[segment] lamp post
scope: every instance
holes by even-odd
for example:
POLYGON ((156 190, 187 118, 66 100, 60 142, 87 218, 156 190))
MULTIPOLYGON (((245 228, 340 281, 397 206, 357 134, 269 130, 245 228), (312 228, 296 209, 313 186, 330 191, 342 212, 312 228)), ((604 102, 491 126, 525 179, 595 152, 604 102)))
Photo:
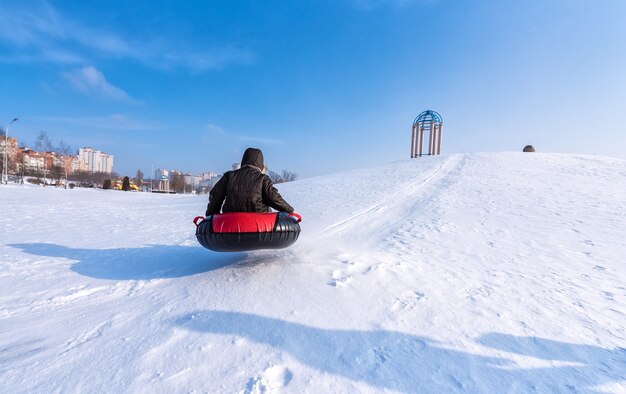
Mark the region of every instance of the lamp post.
POLYGON ((3 163, 4 163, 3 169, 2 180, 4 184, 8 184, 8 161, 7 157, 8 145, 8 138, 9 126, 13 123, 19 120, 18 118, 14 118, 7 126, 5 130, 5 136, 4 155, 4 159, 3 163))

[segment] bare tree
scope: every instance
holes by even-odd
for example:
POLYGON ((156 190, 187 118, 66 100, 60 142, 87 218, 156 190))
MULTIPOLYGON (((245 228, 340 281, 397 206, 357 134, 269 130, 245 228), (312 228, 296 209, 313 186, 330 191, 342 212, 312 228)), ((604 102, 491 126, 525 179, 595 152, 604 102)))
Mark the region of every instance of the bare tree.
POLYGON ((298 176, 295 172, 293 172, 286 170, 282 170, 282 174, 281 175, 285 183, 286 182, 291 182, 296 180, 298 176))
POLYGON ((284 182, 281 176, 281 175, 275 172, 270 170, 268 173, 268 175, 273 183, 276 184, 284 182))
POLYGON ((49 177, 58 182, 60 181, 63 176, 64 172, 65 172, 63 167, 61 166, 55 165, 57 166, 53 166, 50 170, 49 177))
MULTIPOLYGON (((7 174, 10 175, 15 173, 15 163, 13 158, 9 155, 7 155, 7 174)), ((2 156, 4 152, 0 150, 0 173, 3 173, 4 169, 4 161, 2 156)))
POLYGON ((274 184, 289 182, 293 181, 297 179, 297 173, 286 170, 282 170, 281 174, 271 171, 269 171, 268 175, 274 184))
POLYGON ((140 170, 138 169, 136 173, 135 184, 141 189, 144 177, 144 173, 140 170))
POLYGON ((0 152, 0 173, 4 174, 4 168, 5 162, 4 164, 3 155, 7 149, 7 174, 13 174, 15 171, 15 163, 13 159, 9 153, 9 147, 6 143, 5 139, 6 133, 6 127, 1 125, 0 130, 0 136, 2 139, 3 148, 0 152))
POLYGON ((70 145, 65 144, 63 141, 60 141, 58 145, 54 150, 57 154, 64 155, 68 155, 68 156, 73 154, 73 151, 70 145))
POLYGON ((40 131, 40 132, 36 139, 35 144, 35 149, 41 152, 48 152, 53 151, 55 150, 51 140, 45 131, 40 131))
POLYGON ((172 181, 170 187, 170 189, 178 193, 183 193, 185 190, 185 180, 183 175, 177 172, 173 173, 172 181))

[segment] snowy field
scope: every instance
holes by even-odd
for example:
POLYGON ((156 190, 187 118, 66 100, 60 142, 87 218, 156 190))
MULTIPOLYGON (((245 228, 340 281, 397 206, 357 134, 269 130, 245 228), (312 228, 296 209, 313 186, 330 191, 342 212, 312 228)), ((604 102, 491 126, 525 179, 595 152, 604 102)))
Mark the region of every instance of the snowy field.
POLYGON ((207 251, 197 243, 191 218, 204 213, 207 197, 11 186, 0 188, 0 392, 151 392, 302 393, 410 392, 427 393, 458 392, 626 392, 626 161, 604 157, 546 154, 497 153, 427 157, 279 185, 279 190, 304 218, 300 240, 287 250, 224 254, 207 251))

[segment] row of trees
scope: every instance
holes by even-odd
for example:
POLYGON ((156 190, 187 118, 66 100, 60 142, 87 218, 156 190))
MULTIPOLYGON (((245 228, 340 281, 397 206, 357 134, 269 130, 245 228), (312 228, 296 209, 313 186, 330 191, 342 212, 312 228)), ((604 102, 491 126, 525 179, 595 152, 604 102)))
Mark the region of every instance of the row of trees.
MULTIPOLYGON (((21 174, 17 174, 18 178, 22 180, 25 176, 37 178, 41 183, 43 178, 51 179, 55 183, 65 179, 69 182, 92 187, 102 187, 105 189, 111 189, 112 179, 120 179, 121 175, 115 172, 110 173, 83 171, 77 171, 70 174, 65 174, 65 169, 61 166, 53 166, 52 168, 44 170, 24 169, 21 174)), ((192 185, 186 184, 184 175, 178 173, 174 173, 170 182, 170 190, 179 193, 189 193, 193 192, 192 185)), ((284 169, 280 174, 272 171, 268 173, 274 184, 289 182, 293 181, 297 179, 297 174, 284 169)), ((124 177, 124 182, 133 183, 140 189, 145 180, 143 172, 138 169, 135 178, 124 177)), ((0 173, 2 169, 2 162, 0 159, 0 173)), ((131 186, 127 186, 129 190, 131 186)))
MULTIPOLYGON (((116 173, 93 173, 88 171, 76 172, 65 175, 65 169, 61 166, 55 166, 45 170, 22 169, 22 173, 17 175, 22 178, 28 176, 39 178, 50 178, 56 181, 67 178, 68 181, 91 184, 99 186, 104 184, 105 180, 115 179, 121 177, 116 173)), ((60 155, 73 155, 75 153, 71 146, 61 140, 56 146, 45 131, 40 131, 35 140, 34 149, 41 152, 54 152, 60 155)), ((184 175, 175 172, 170 183, 170 190, 180 193, 192 192, 192 185, 186 184, 184 175)), ((296 173, 287 170, 283 170, 279 173, 270 170, 268 175, 274 184, 294 181, 298 177, 296 173)), ((144 181, 144 174, 141 170, 137 170, 135 178, 128 179, 140 188, 144 181)), ((9 158, 8 169, 15 168, 15 163, 9 158)), ((3 170, 4 162, 0 159, 0 172, 3 170)), ((4 131, 0 130, 0 137, 4 137, 4 131)), ((24 147, 23 142, 20 147, 24 147)))
POLYGON ((121 175, 115 172, 109 173, 92 173, 87 171, 83 172, 75 172, 67 177, 69 182, 77 182, 81 184, 90 184, 96 187, 101 187, 104 189, 112 189, 113 180, 122 178, 122 190, 131 190, 131 183, 135 185, 140 189, 144 181, 144 175, 141 170, 137 170, 136 176, 134 179, 127 176, 122 177, 121 175))
POLYGON ((77 171, 68 176, 68 181, 72 181, 82 183, 89 183, 97 185, 103 185, 106 179, 119 179, 120 175, 114 172, 113 173, 95 172, 94 173, 87 171, 77 171))
MULTIPOLYGON (((179 193, 192 193, 192 185, 186 183, 184 175, 180 173, 175 172, 172 176, 170 183, 170 190, 179 193)), ((282 170, 282 172, 278 173, 271 171, 269 171, 268 175, 274 184, 289 182, 297 180, 297 174, 293 172, 286 170, 282 170)))
MULTIPOLYGON (((174 172, 171 178, 169 187, 170 191, 178 193, 191 193, 193 190, 193 186, 185 182, 185 177, 182 173, 174 172)), ((268 173, 272 182, 276 184, 294 181, 297 179, 297 173, 286 170, 282 170, 280 174, 272 171, 268 173)), ((131 181, 140 187, 143 181, 144 174, 141 170, 137 170, 136 177, 131 181)))

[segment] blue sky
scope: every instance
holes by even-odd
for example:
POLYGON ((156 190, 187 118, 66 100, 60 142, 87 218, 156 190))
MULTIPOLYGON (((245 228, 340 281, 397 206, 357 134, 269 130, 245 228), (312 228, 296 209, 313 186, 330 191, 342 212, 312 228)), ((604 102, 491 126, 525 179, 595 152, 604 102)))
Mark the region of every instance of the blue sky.
POLYGON ((304 177, 409 158, 410 124, 420 111, 433 108, 444 116, 443 153, 482 151, 517 151, 531 143, 541 152, 591 153, 626 158, 626 2, 619 0, 505 1, 385 0, 283 1, 54 1, 0 1, 0 125, 20 116, 9 132, 31 146, 41 129, 57 143, 60 139, 74 147, 91 146, 115 155, 115 171, 133 175, 138 168, 149 174, 151 166, 197 172, 227 170, 248 146, 263 148, 270 170, 289 169, 304 177))

